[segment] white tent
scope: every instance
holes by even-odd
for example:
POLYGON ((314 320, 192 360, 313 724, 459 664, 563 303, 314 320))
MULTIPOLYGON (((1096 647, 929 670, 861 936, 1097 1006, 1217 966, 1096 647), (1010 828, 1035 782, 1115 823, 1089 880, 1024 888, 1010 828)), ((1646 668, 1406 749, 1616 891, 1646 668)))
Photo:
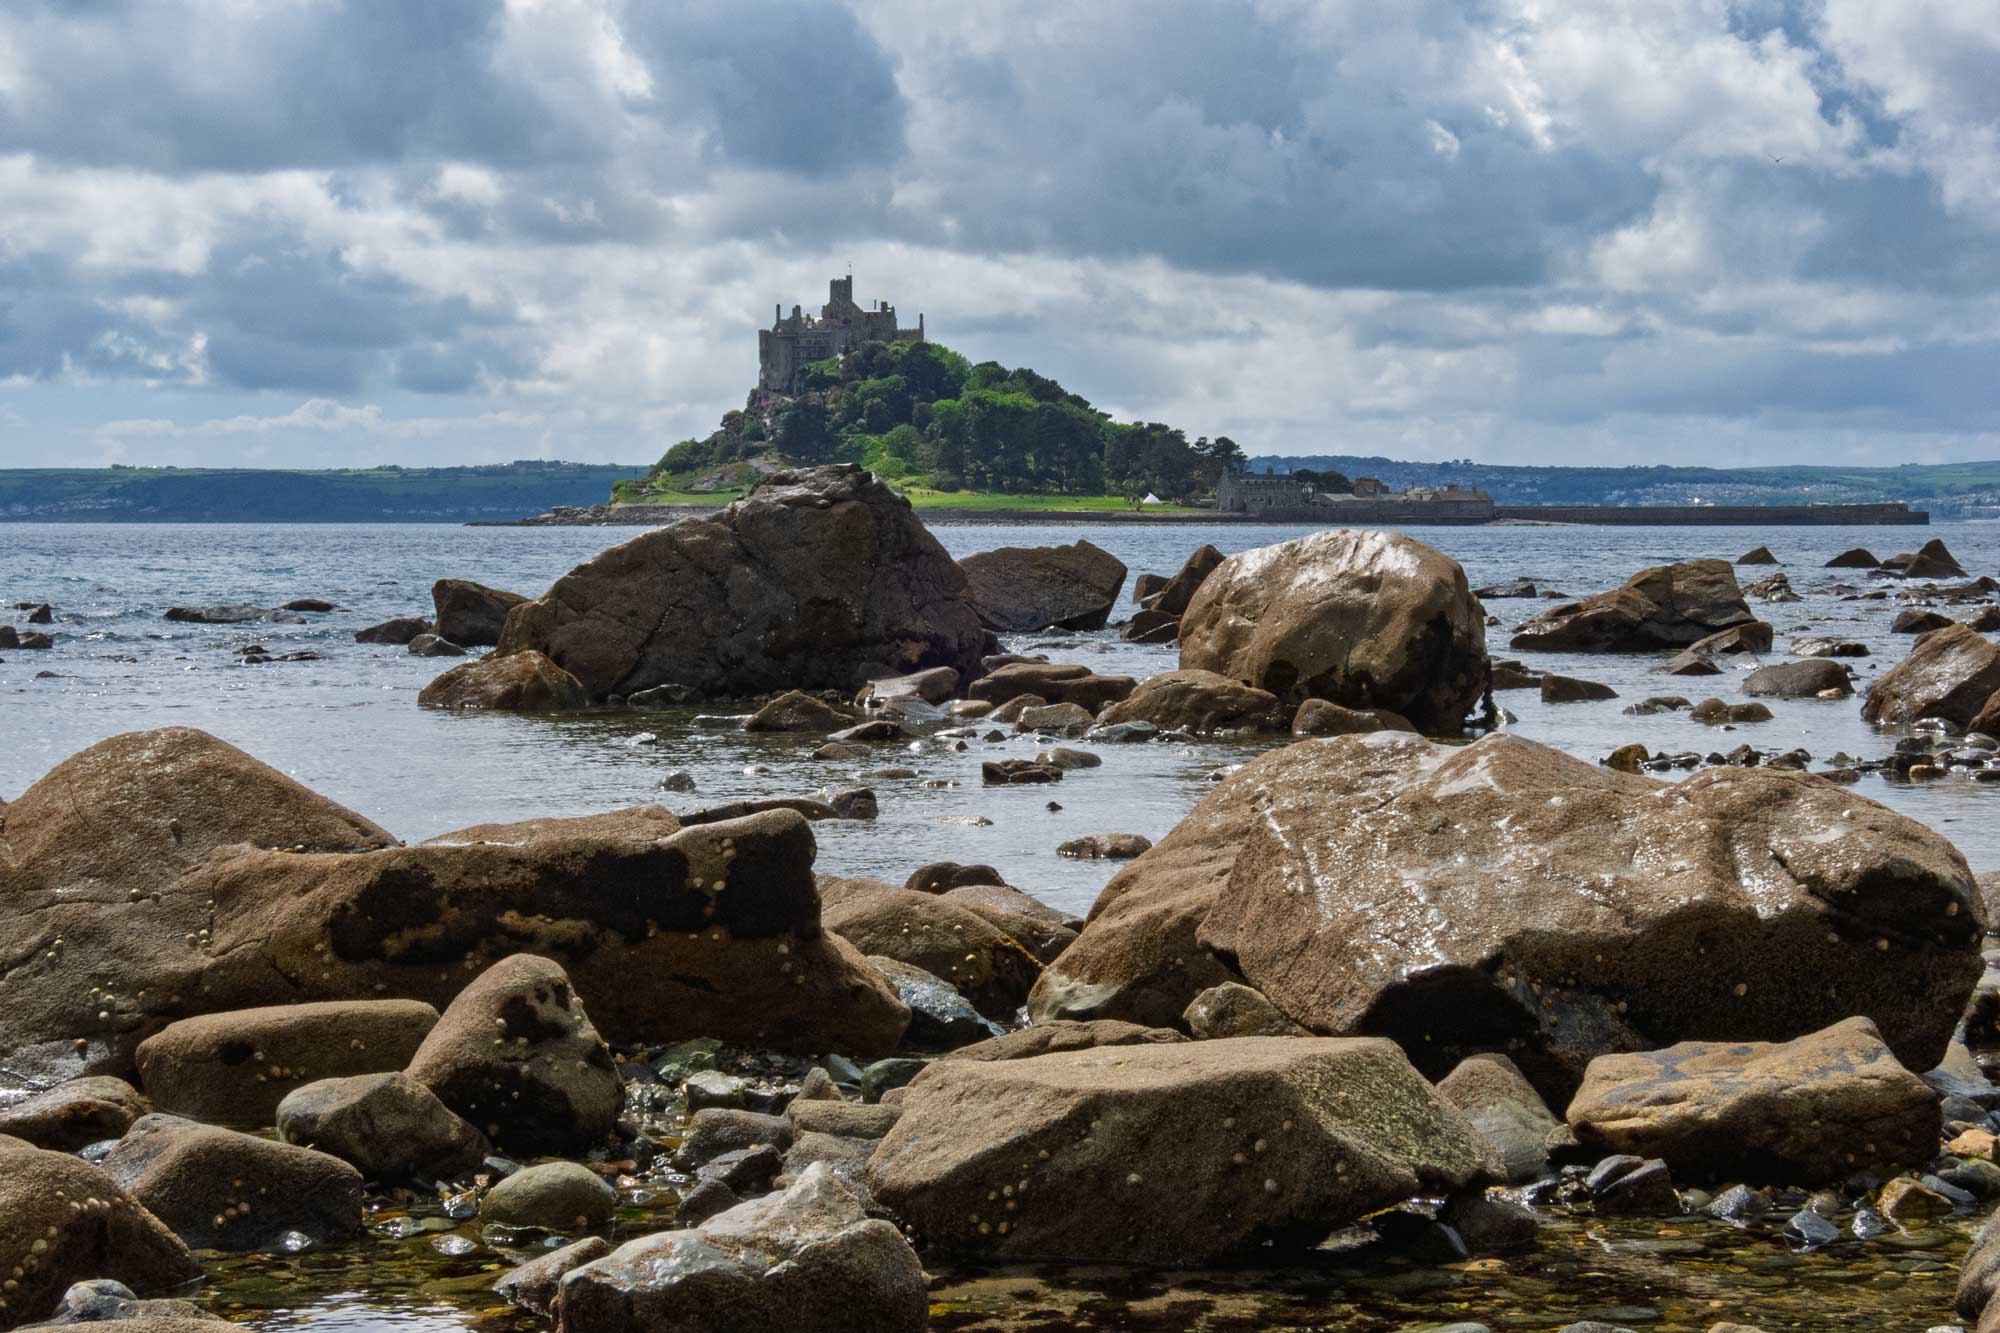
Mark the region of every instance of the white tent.
POLYGON ((1164 503, 1159 497, 1149 491, 1144 497, 1141 503, 1144 505, 1156 505, 1164 503))

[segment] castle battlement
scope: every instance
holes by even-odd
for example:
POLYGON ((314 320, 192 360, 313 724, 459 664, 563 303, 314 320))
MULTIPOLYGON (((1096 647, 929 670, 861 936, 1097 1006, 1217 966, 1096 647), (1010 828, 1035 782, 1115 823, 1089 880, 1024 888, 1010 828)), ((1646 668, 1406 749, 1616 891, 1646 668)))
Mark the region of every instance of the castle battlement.
POLYGON ((792 394, 798 392, 804 367, 867 342, 925 341, 923 314, 915 328, 899 328, 895 308, 882 300, 869 307, 860 306, 852 298, 852 275, 830 279, 828 300, 817 318, 806 315, 796 303, 787 317, 781 305, 775 306, 774 326, 759 333, 759 389, 769 393, 792 394))

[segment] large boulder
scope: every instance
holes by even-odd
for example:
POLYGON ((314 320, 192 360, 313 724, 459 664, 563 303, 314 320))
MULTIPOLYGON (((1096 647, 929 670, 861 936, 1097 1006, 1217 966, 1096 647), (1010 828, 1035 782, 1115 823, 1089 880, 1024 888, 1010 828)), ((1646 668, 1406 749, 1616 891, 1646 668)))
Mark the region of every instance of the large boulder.
MULTIPOLYGON (((210 954, 203 935, 211 926, 204 899, 176 892, 175 883, 221 848, 282 848, 332 854, 392 847, 396 841, 381 828, 207 733, 180 727, 117 736, 81 751, 53 768, 5 809, 6 856, 0 858, 0 955, 13 961, 0 975, 0 1053, 16 1073, 46 1079, 87 1072, 128 1074, 137 1044, 173 1018, 228 1005, 202 1004, 199 981, 210 954)), ((292 997, 275 974, 267 992, 274 1002, 292 997)))
POLYGON ((839 465, 773 474, 750 495, 717 514, 683 520, 609 549, 558 579, 542 597, 511 612, 498 651, 539 650, 578 679, 593 699, 673 684, 714 696, 738 696, 791 688, 852 690, 877 677, 948 665, 971 679, 989 638, 967 598, 965 575, 917 519, 907 502, 858 466, 839 465))
POLYGON ((1865 720, 1896 725, 1933 717, 1963 727, 1970 726, 2000 689, 2000 647, 1964 625, 1950 625, 1920 638, 1907 655, 1872 685, 1862 708, 1865 720))
POLYGON ((1107 706, 1097 719, 1098 726, 1143 720, 1163 730, 1179 730, 1197 733, 1239 729, 1270 729, 1280 726, 1285 709, 1274 694, 1210 671, 1178 670, 1146 678, 1126 698, 1107 706))
POLYGON ((1109 884, 1079 941, 1047 971, 1030 1001, 1035 1016, 1118 1017, 1155 1023, 1161 998, 1192 999, 1228 963, 1295 1021, 1320 1034, 1392 1036, 1435 1078, 1478 1051, 1506 1050, 1543 1093, 1565 1102, 1594 1056, 1691 1040, 1788 1041, 1858 1013, 1874 1018, 1893 1052, 1910 1068, 1934 1067, 1980 970, 1981 903, 1963 857, 1930 829, 1812 775, 1761 768, 1711 768, 1672 786, 1602 768, 1507 733, 1454 749, 1396 733, 1301 742, 1256 760, 1219 785, 1168 837, 1109 884))
POLYGON ((1081 631, 1101 629, 1116 603, 1127 571, 1124 563, 1085 539, 1067 546, 999 548, 970 555, 958 562, 968 581, 968 597, 987 628, 1004 633, 1019 633, 1053 627, 1081 631))
POLYGON ((981 1013, 994 1020, 1012 1020, 1041 971, 1041 965, 1029 949, 972 908, 943 895, 929 894, 869 881, 822 881, 830 891, 822 916, 823 926, 867 955, 878 955, 908 964, 952 985, 981 1013))
POLYGON ((545 958, 518 954, 492 965, 455 999, 409 1063, 407 1073, 452 1111, 483 1131, 503 1151, 535 1155, 580 1154, 603 1144, 615 1127, 624 1091, 613 1060, 561 966, 545 958))
POLYGON ((526 712, 556 712, 586 708, 590 698, 579 681, 540 652, 525 650, 503 655, 497 653, 457 665, 430 682, 418 693, 419 706, 450 709, 526 712))
POLYGON ((1294 708, 1304 698, 1323 698, 1350 708, 1387 708, 1428 732, 1456 732, 1484 698, 1489 678, 1483 611, 1457 562, 1399 533, 1335 530, 1229 556, 1201 585, 1181 622, 1181 669, 1211 671, 1269 692, 1294 708))
POLYGON ((1177 618, 1184 615, 1204 581, 1223 563, 1226 557, 1213 545, 1205 544, 1194 551, 1176 574, 1169 579, 1155 596, 1144 602, 1146 609, 1177 618))
POLYGON ((1860 1171, 1926 1164, 1936 1155, 1940 1126, 1939 1097, 1923 1080, 1898 1063, 1869 1019, 1857 1017, 1785 1043, 1683 1042, 1662 1050, 1602 1056, 1592 1061, 1566 1119, 1581 1145, 1604 1154, 1628 1154, 1664 1160, 1677 1178, 1794 1185, 1832 1184, 1860 1171))
POLYGON ((172 1290, 202 1277, 202 1270, 185 1243, 100 1168, 67 1153, 40 1149, 0 1134, 0 1228, 0 1272, 8 1281, 0 1303, 0 1329, 10 1329, 55 1313, 72 1283, 106 1277, 142 1294, 172 1290))
POLYGON ((432 594, 435 609, 434 634, 462 646, 491 646, 497 644, 511 608, 530 600, 521 595, 464 580, 442 578, 433 585, 432 594))
POLYGON ((807 1168, 785 1192, 736 1205, 690 1229, 662 1232, 638 1239, 563 1276, 557 1303, 559 1333, 670 1333, 697 1328, 706 1333, 920 1333, 929 1323, 929 1293, 921 1262, 894 1224, 868 1216, 859 1197, 824 1164, 807 1168))
POLYGON ((206 1122, 250 1129, 268 1128, 281 1101, 294 1089, 320 1079, 403 1069, 437 1023, 439 1012, 429 1004, 407 1000, 309 1002, 211 1014, 176 1021, 138 1046, 135 1058, 142 1084, 157 1110, 206 1122))
POLYGON ((949 1060, 934 1063, 903 1092, 902 1115, 875 1152, 867 1173, 871 1192, 927 1245, 997 1261, 1036 1258, 1200 1266, 1246 1251, 1265 1238, 1317 1240, 1330 1230, 1415 1194, 1446 1194, 1498 1174, 1500 1164, 1489 1144, 1420 1077, 1393 1043, 1376 1040, 1238 1038, 1185 1044, 1124 1046, 1005 1061, 949 1060))
POLYGON ((118 738, 58 767, 5 812, 12 860, 0 862, 0 947, 22 962, 0 977, 0 1052, 11 1069, 39 1078, 129 1071, 137 1043, 175 1019, 234 1009, 365 996, 419 999, 442 1008, 488 964, 520 951, 549 956, 565 966, 595 1021, 614 1041, 674 1041, 698 1036, 868 1057, 895 1051, 909 1014, 856 950, 821 930, 809 824, 781 811, 687 829, 660 807, 465 829, 412 847, 394 846, 384 832, 200 732, 118 738))
POLYGON ((1517 649, 1587 652, 1644 652, 1692 645, 1730 627, 1756 620, 1744 601, 1730 564, 1721 560, 1697 560, 1650 568, 1635 575, 1619 588, 1583 600, 1556 605, 1518 627, 1510 645, 1517 649))
POLYGON ((285 1233, 296 1231, 316 1243, 348 1239, 362 1228, 362 1177, 350 1165, 324 1153, 157 1113, 139 1120, 103 1160, 104 1169, 141 1204, 195 1249, 245 1251, 274 1246, 285 1233))
POLYGON ((491 1149, 485 1136, 443 1104, 429 1088, 401 1071, 321 1080, 293 1090, 278 1107, 275 1118, 279 1136, 286 1142, 316 1149, 349 1163, 370 1180, 395 1181, 408 1177, 449 1181, 478 1166, 491 1149))

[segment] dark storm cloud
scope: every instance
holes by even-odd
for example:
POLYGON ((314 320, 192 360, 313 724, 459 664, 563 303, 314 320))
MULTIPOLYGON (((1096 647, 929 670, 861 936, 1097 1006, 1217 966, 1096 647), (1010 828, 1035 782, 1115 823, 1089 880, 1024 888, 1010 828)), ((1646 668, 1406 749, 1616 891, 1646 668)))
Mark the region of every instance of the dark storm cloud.
POLYGON ((31 1, 14 9, 14 35, 29 57, 21 86, 0 93, 0 151, 23 150, 51 161, 134 167, 157 171, 247 171, 395 161, 409 154, 509 163, 591 151, 590 138, 558 119, 532 86, 503 75, 493 64, 501 0, 341 0, 265 7, 248 21, 237 6, 104 0, 85 6, 31 1))
POLYGON ((748 168, 820 176, 893 161, 903 151, 906 108, 887 56, 845 6, 780 0, 680 0, 670 5, 636 0, 622 7, 622 27, 627 43, 645 62, 653 78, 658 114, 668 126, 697 130, 711 143, 715 159, 748 168))

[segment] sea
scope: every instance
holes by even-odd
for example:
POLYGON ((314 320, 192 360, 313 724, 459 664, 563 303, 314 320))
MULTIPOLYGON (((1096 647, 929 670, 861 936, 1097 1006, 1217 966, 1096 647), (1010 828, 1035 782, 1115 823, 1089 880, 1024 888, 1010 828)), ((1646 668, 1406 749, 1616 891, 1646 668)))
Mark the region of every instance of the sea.
MULTIPOLYGON (((995 865, 1011 882, 1065 909, 1085 911, 1114 866, 1058 858, 1057 845, 1082 834, 1126 831, 1158 840, 1227 771, 1273 741, 1104 746, 1105 764, 1050 788, 982 788, 981 760, 1032 755, 1044 743, 1031 736, 887 747, 861 764, 813 760, 816 737, 745 735, 730 709, 608 710, 567 717, 456 715, 417 707, 417 691, 453 662, 355 642, 353 631, 394 616, 429 615, 431 582, 453 576, 536 596, 570 567, 637 533, 623 528, 486 528, 422 525, 12 525, 0 526, 0 606, 47 601, 55 607, 54 650, 0 652, 0 798, 12 799, 62 758, 116 733, 165 726, 202 727, 411 841, 480 822, 587 813, 654 801, 677 811, 751 796, 804 795, 854 783, 857 768, 906 767, 916 778, 872 780, 881 813, 871 824, 824 822, 815 827, 824 871, 902 881, 916 866, 944 859, 995 865), (202 625, 165 621, 167 607, 227 603, 273 607, 302 596, 326 599, 341 609, 293 624, 202 625), (317 658, 244 665, 242 649, 254 646, 317 658), (693 778, 692 793, 662 788, 676 772, 693 778)), ((1867 643, 1872 656, 1852 662, 1862 688, 1907 652, 1909 637, 1889 632, 1905 590, 1823 562, 1857 545, 1883 556, 1941 537, 1971 574, 2000 571, 2000 525, 1940 525, 1924 528, 1411 527, 1408 534, 1459 560, 1475 587, 1521 578, 1572 597, 1602 591, 1652 564, 1771 548, 1803 601, 1756 607, 1778 630, 1777 661, 1793 636, 1826 634, 1867 643), (1845 601, 1837 588, 1887 586, 1888 600, 1845 601)), ((1773 701, 1774 720, 1721 732, 1674 713, 1629 717, 1623 708, 1653 694, 1740 699, 1748 661, 1721 677, 1679 678, 1655 672, 1660 656, 1518 654, 1507 646, 1513 629, 1548 601, 1491 600, 1490 652, 1612 686, 1619 700, 1545 706, 1534 690, 1501 693, 1509 729, 1593 761, 1631 740, 1657 751, 1806 748, 1817 759, 1884 756, 1897 737, 1861 721, 1859 701, 1773 701)), ((952 555, 1087 538, 1138 572, 1172 573, 1203 542, 1231 552, 1305 535, 1308 527, 1082 525, 1076 527, 963 525, 933 529, 952 555)), ((1977 871, 2000 869, 2000 789, 1957 779, 1917 785, 1870 776, 1857 789, 1953 838, 1977 871)), ((1139 678, 1177 666, 1175 646, 1126 644, 1114 624, 1131 612, 1130 576, 1112 628, 1013 636, 1006 648, 1139 678)), ((1743 567, 1744 583, 1772 569, 1743 567)))
MULTIPOLYGON (((862 765, 814 760, 815 737, 745 735, 730 709, 604 710, 571 716, 456 715, 419 708, 418 691, 452 662, 354 642, 354 631, 394 616, 429 615, 432 581, 462 577, 530 595, 633 529, 379 525, 60 525, 0 524, 0 604, 51 602, 53 650, 0 652, 0 795, 10 800, 65 757, 116 733, 172 725, 206 729, 411 841, 481 822, 579 814, 656 801, 678 811, 740 798, 811 794, 856 783, 856 768, 906 767, 915 777, 863 779, 878 795, 878 819, 816 824, 821 870, 901 882, 916 866, 941 860, 985 863, 1055 906, 1085 913, 1115 866, 1059 857, 1057 845, 1081 834, 1123 832, 1159 839, 1226 773, 1280 739, 1102 745, 1103 764, 1048 787, 982 787, 981 760, 1032 755, 1044 742, 980 728, 963 751, 935 737, 884 747, 862 765), (164 620, 169 606, 239 603, 271 607, 309 596, 340 608, 295 624, 199 625, 164 620), (245 664, 249 647, 311 659, 245 664)), ((1389 1329, 1516 1310, 1508 1327, 1545 1328, 1585 1316, 1697 1329, 1721 1313, 1801 1329, 1856 1317, 1871 1327, 1925 1327, 1945 1317, 1962 1234, 1928 1256, 1870 1249, 1799 1260, 1771 1227, 1743 1234, 1714 1224, 1552 1223, 1538 1252, 1498 1265, 1450 1265, 1387 1276, 1340 1267, 1186 1275, 936 1270, 934 1327, 951 1330, 1389 1329)), ((1910 646, 1889 627, 1908 590, 1823 562, 1857 545, 1883 557, 1941 537, 1971 574, 2000 572, 2000 527, 1943 524, 1925 528, 1411 528, 1409 534, 1460 561, 1475 587, 1520 578, 1571 597, 1605 590, 1652 564, 1771 548, 1803 601, 1756 607, 1778 630, 1777 661, 1795 635, 1829 635, 1864 642, 1872 655, 1853 662, 1862 690, 1910 646), (1847 600, 1843 589, 1888 587, 1883 600, 1847 600)), ((472 1224, 442 1234, 391 1208, 371 1218, 372 1241, 321 1253, 217 1259, 199 1300, 255 1329, 526 1330, 537 1321, 496 1311, 490 1283, 524 1254, 489 1248, 472 1224)), ((1747 662, 1718 677, 1679 679, 1653 670, 1663 656, 1514 654, 1508 637, 1547 600, 1492 600, 1491 653, 1611 685, 1619 699, 1549 707, 1532 690, 1502 693, 1506 728, 1595 762, 1632 740, 1657 751, 1808 750, 1821 768, 1837 753, 1864 759, 1889 754, 1899 736, 1863 723, 1858 699, 1773 701, 1774 719, 1724 732, 1673 713, 1629 717, 1623 709, 1652 694, 1740 699, 1747 662)), ((1231 552, 1306 535, 1290 526, 1081 524, 1074 528, 967 525, 934 529, 951 554, 1088 538, 1138 572, 1172 573, 1203 542, 1231 552)), ((1975 870, 2000 870, 2000 790, 1959 777, 1918 785, 1866 775, 1855 789, 1954 839, 1975 870)), ((1123 643, 1114 625, 1098 632, 1015 635, 1005 647, 1137 678, 1176 667, 1176 648, 1123 643)), ((1132 611, 1128 582, 1114 622, 1132 611)))

